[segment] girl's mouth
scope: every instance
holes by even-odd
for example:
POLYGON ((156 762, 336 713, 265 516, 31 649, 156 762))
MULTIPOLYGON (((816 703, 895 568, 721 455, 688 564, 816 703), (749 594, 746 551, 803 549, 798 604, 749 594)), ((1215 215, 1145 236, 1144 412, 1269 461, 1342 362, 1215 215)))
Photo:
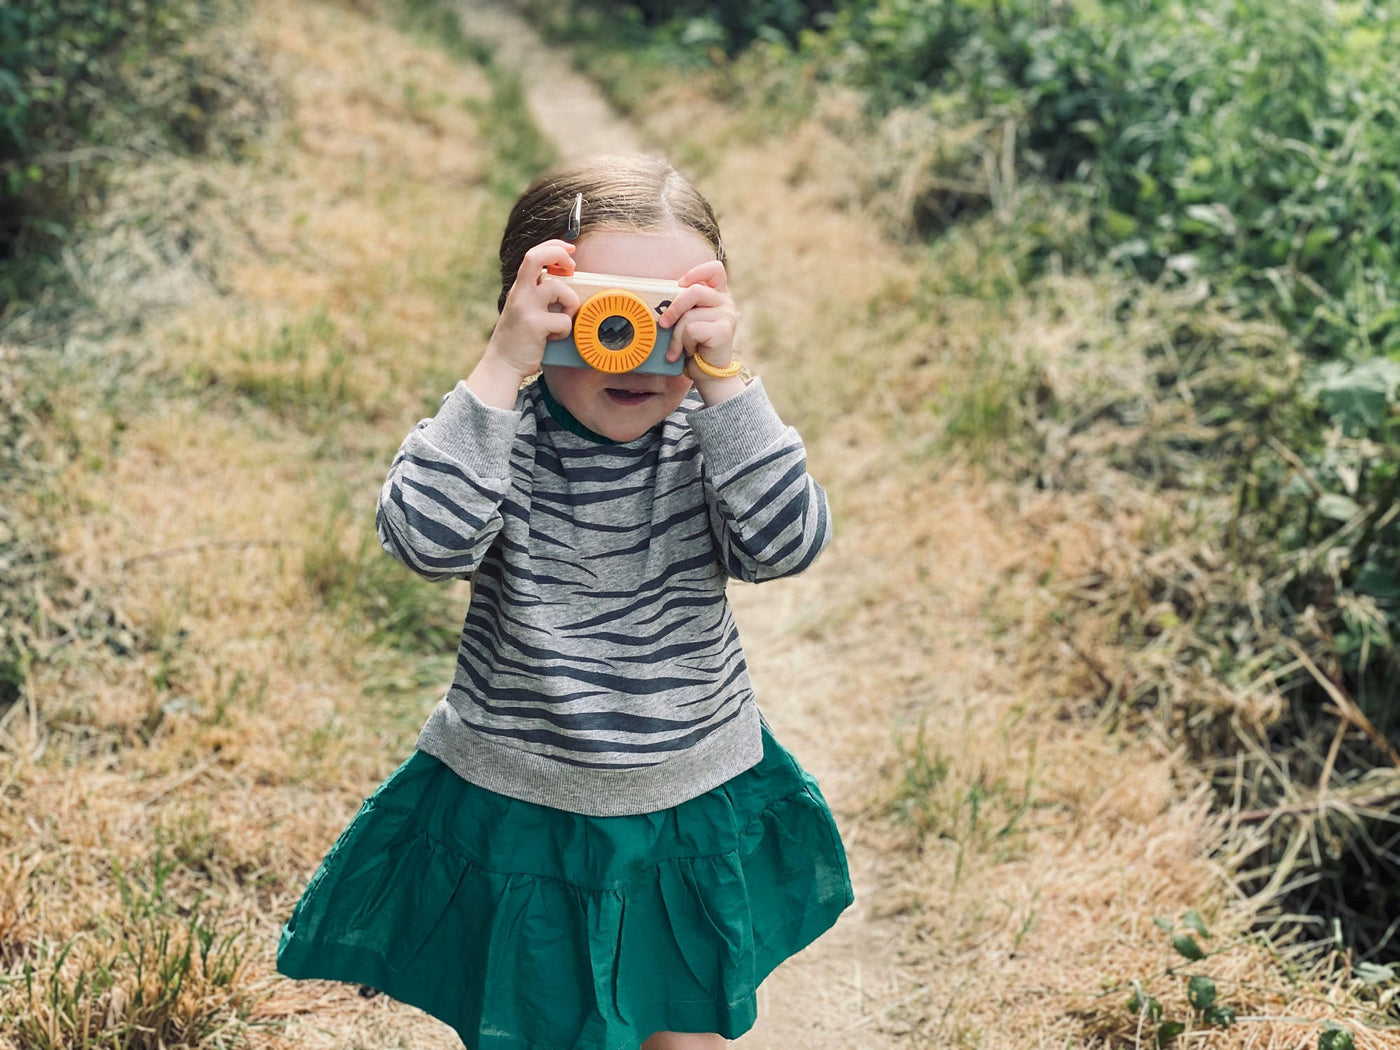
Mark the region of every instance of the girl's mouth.
POLYGON ((637 405, 655 396, 653 392, 642 390, 630 390, 619 388, 606 388, 605 393, 615 403, 621 405, 637 405))

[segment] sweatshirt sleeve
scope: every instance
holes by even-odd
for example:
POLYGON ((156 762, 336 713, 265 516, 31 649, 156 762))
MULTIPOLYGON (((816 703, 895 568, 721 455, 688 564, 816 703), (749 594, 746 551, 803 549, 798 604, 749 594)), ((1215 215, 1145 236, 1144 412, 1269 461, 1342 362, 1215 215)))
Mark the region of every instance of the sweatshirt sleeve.
POLYGON ((711 526, 719 542, 724 565, 732 577, 755 583, 801 572, 811 565, 830 540, 831 526, 828 503, 824 491, 807 472, 805 449, 796 431, 782 422, 766 395, 760 380, 754 379, 742 393, 719 404, 695 411, 689 418, 704 457, 704 485, 711 526))
POLYGON ((376 530, 384 550, 430 581, 472 575, 502 526, 501 505, 510 487, 510 454, 523 413, 484 405, 462 382, 445 397, 436 416, 420 422, 404 441, 394 459, 379 498, 376 513, 376 530))

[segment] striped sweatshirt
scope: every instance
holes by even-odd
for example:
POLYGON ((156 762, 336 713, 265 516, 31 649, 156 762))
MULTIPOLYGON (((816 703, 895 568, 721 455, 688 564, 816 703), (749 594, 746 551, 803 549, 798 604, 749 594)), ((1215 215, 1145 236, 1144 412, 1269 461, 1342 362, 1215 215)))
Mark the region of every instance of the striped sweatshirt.
POLYGON ((375 524, 384 549, 426 579, 470 578, 472 585, 453 682, 421 731, 417 744, 467 781, 511 797, 596 817, 657 811, 704 793, 755 764, 761 756, 760 720, 725 587, 730 576, 754 583, 799 572, 811 564, 830 538, 827 497, 807 472, 803 442, 780 420, 757 379, 741 395, 705 408, 694 393, 663 422, 635 441, 613 444, 589 435, 549 398, 540 381, 523 388, 513 411, 485 406, 463 383, 445 397, 436 417, 420 422, 401 445, 380 495, 375 524))

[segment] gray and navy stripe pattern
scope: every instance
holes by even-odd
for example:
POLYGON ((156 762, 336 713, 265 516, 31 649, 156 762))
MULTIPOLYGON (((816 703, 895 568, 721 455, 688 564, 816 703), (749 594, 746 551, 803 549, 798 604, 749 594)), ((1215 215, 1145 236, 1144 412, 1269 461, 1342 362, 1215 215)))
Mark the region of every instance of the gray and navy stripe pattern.
POLYGON ((464 778, 502 794, 591 815, 650 812, 701 794, 754 764, 762 754, 758 714, 725 587, 731 577, 754 583, 800 572, 811 564, 830 538, 826 496, 807 473, 804 448, 796 432, 782 424, 757 379, 740 396, 706 409, 693 397, 642 439, 607 445, 575 434, 551 417, 538 384, 523 388, 515 412, 489 408, 461 384, 405 439, 380 496, 376 526, 385 549, 427 579, 471 578, 472 591, 452 686, 423 729, 418 743, 464 778))

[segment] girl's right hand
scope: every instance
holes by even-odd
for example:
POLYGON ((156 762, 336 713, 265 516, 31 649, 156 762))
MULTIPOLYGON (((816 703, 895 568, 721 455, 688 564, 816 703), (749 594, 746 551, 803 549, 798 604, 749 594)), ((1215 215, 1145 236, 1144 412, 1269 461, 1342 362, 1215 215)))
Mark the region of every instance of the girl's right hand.
POLYGON ((566 337, 572 329, 573 318, 579 307, 578 295, 562 281, 544 280, 547 268, 563 276, 572 275, 574 244, 556 238, 533 247, 525 254, 487 347, 485 355, 519 373, 521 380, 539 371, 546 341, 566 337))

